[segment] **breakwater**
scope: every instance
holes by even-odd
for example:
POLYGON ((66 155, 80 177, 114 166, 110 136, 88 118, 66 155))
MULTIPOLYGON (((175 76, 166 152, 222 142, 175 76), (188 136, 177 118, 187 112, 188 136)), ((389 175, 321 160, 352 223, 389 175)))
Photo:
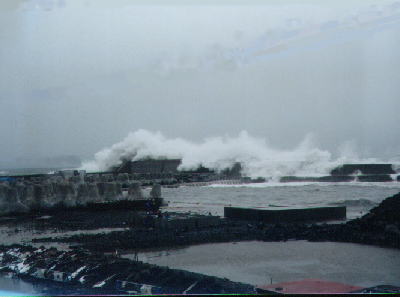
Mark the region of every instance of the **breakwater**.
POLYGON ((398 170, 395 170, 395 166, 392 164, 344 164, 340 166, 335 168, 330 171, 330 175, 322 176, 308 176, 285 176, 280 178, 280 182, 385 182, 400 181, 400 176, 398 170))
MULTIPOLYGON (((218 171, 200 166, 199 168, 191 171, 181 171, 177 169, 182 160, 176 159, 172 160, 164 159, 157 160, 152 159, 137 161, 126 161, 120 167, 113 168, 113 172, 130 174, 139 180, 154 179, 160 179, 163 184, 174 183, 190 183, 201 182, 205 183, 215 181, 227 180, 232 179, 241 181, 242 183, 253 182, 264 182, 270 178, 275 179, 276 177, 269 176, 260 177, 257 179, 252 179, 244 175, 245 164, 237 162, 230 167, 223 170, 218 171)), ((350 182, 354 181, 363 182, 381 182, 400 181, 399 170, 399 165, 387 164, 344 164, 330 170, 329 175, 321 176, 280 176, 280 182, 350 182)))
POLYGON ((103 203, 107 203, 127 201, 138 201, 147 198, 161 198, 161 194, 159 186, 155 184, 154 188, 151 192, 150 197, 144 197, 140 182, 129 180, 128 176, 121 174, 115 180, 113 176, 91 176, 83 177, 78 175, 68 177, 56 175, 44 175, 32 177, 26 177, 10 178, 0 182, 0 215, 15 213, 23 213, 61 208, 66 208, 81 207, 103 203))
MULTIPOLYGON (((121 173, 115 172, 87 173, 82 171, 70 170, 49 174, 0 177, 0 215, 15 213, 25 213, 33 211, 77 207, 83 207, 101 203, 106 203, 124 201, 137 201, 144 198, 142 187, 148 187, 159 184, 165 187, 194 186, 208 186, 214 184, 223 184, 228 185, 267 182, 264 178, 253 179, 246 177, 237 177, 239 169, 230 174, 224 173, 218 174, 206 169, 193 172, 177 172, 121 173)), ((281 183, 294 182, 393 182, 400 179, 397 171, 389 164, 347 164, 332 170, 330 176, 314 177, 288 176, 279 178, 281 183)))

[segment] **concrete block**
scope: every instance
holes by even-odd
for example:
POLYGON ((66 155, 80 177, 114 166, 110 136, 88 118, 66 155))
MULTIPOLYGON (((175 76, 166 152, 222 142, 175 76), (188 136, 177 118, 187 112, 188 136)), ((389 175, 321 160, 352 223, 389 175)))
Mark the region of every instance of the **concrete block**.
POLYGON ((280 210, 272 209, 256 209, 246 208, 228 207, 224 207, 224 215, 226 218, 253 221, 262 221, 266 223, 280 223, 303 222, 311 222, 346 219, 346 207, 322 207, 308 208, 278 209, 280 210))
POLYGON ((90 183, 99 182, 100 180, 100 178, 98 174, 86 174, 84 178, 84 181, 90 183))
POLYGON ((125 182, 129 181, 129 174, 127 173, 119 173, 117 177, 117 180, 120 182, 125 182))
POLYGON ((102 182, 114 182, 115 180, 114 175, 112 174, 106 173, 108 174, 101 174, 99 180, 102 182))
POLYGON ((83 182, 83 177, 82 177, 78 175, 79 176, 73 176, 68 179, 70 181, 68 182, 75 183, 79 183, 83 182))
MULTIPOLYGON (((96 184, 98 185, 100 198, 104 201, 112 201, 116 200, 119 194, 118 191, 117 187, 115 182, 104 182, 96 184)), ((122 191, 120 193, 122 196, 122 191)))
POLYGON ((68 207, 72 207, 76 205, 76 197, 75 190, 71 183, 65 182, 61 183, 58 183, 56 187, 56 194, 57 198, 56 200, 60 201, 64 206, 68 207))
POLYGON ((90 202, 89 193, 89 188, 87 183, 83 183, 85 184, 79 184, 77 188, 76 195, 77 195, 76 198, 77 205, 85 205, 89 200, 90 202))
POLYGON ((44 196, 43 191, 43 187, 40 185, 35 184, 33 187, 33 200, 32 207, 35 209, 41 209, 43 206, 42 201, 44 196))
POLYGON ((154 184, 151 190, 150 195, 151 198, 161 198, 161 185, 159 184, 154 184))
POLYGON ((88 202, 97 202, 101 200, 98 189, 98 185, 95 183, 87 183, 88 198, 88 202))
POLYGON ((143 199, 143 195, 142 190, 140 186, 140 183, 136 182, 132 182, 134 183, 129 184, 128 193, 128 199, 143 199))

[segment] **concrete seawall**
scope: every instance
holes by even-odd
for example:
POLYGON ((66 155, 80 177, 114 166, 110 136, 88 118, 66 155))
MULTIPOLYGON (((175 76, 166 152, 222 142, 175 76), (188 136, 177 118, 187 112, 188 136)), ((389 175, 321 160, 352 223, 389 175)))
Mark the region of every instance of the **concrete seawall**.
POLYGON ((42 210, 54 208, 63 208, 84 206, 92 203, 107 202, 111 202, 123 200, 136 200, 144 198, 140 185, 135 182, 120 182, 116 181, 108 182, 101 181, 97 182, 87 182, 75 179, 61 180, 54 178, 37 183, 26 181, 4 182, 0 184, 0 215, 12 213, 26 213, 35 210, 42 210), (127 191, 123 194, 122 187, 127 187, 127 191))
POLYGON ((224 217, 231 219, 237 219, 251 221, 260 221, 266 223, 281 223, 306 222, 336 220, 341 220, 346 218, 346 207, 342 206, 343 207, 325 207, 289 209, 281 209, 277 210, 267 209, 256 209, 246 208, 228 207, 224 207, 224 217))

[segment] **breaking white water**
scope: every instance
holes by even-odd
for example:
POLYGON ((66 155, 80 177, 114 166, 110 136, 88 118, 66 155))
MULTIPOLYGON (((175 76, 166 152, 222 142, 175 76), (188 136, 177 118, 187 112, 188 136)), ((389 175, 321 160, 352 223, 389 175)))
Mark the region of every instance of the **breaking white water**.
POLYGON ((147 158, 159 159, 164 158, 181 158, 182 162, 179 169, 195 169, 202 165, 208 168, 219 170, 230 167, 236 162, 241 162, 244 174, 253 177, 277 178, 281 176, 295 175, 300 176, 319 176, 329 174, 330 170, 344 163, 376 163, 384 161, 376 159, 361 159, 349 143, 339 146, 336 158, 331 152, 318 148, 312 134, 307 135, 297 146, 290 150, 282 150, 274 148, 265 138, 255 137, 243 130, 237 137, 226 136, 207 138, 200 142, 195 142, 179 138, 167 138, 160 132, 153 132, 141 129, 129 134, 126 138, 110 147, 104 149, 95 154, 94 160, 83 163, 81 168, 90 172, 108 170, 115 166, 119 165, 125 160, 139 160, 147 158))

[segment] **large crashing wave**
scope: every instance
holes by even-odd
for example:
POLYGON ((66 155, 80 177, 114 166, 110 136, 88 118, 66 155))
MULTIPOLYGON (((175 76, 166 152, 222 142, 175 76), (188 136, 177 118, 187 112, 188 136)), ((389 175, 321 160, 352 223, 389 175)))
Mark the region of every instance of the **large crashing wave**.
POLYGON ((312 135, 307 135, 299 145, 291 150, 280 150, 270 147, 265 139, 254 137, 243 131, 236 137, 219 137, 207 138, 203 142, 198 143, 179 138, 168 139, 159 132, 152 132, 141 129, 131 133, 121 141, 96 153, 92 161, 84 162, 81 168, 89 172, 98 171, 106 171, 121 164, 125 160, 138 160, 146 158, 160 159, 165 158, 181 158, 182 162, 179 169, 189 170, 197 168, 201 165, 217 170, 221 170, 230 167, 236 162, 241 162, 243 169, 243 173, 252 177, 260 176, 270 178, 290 175, 309 176, 317 176, 329 174, 330 170, 339 165, 348 162, 376 162, 376 159, 360 160, 351 149, 344 149, 338 158, 333 158, 330 152, 316 147, 312 135))

